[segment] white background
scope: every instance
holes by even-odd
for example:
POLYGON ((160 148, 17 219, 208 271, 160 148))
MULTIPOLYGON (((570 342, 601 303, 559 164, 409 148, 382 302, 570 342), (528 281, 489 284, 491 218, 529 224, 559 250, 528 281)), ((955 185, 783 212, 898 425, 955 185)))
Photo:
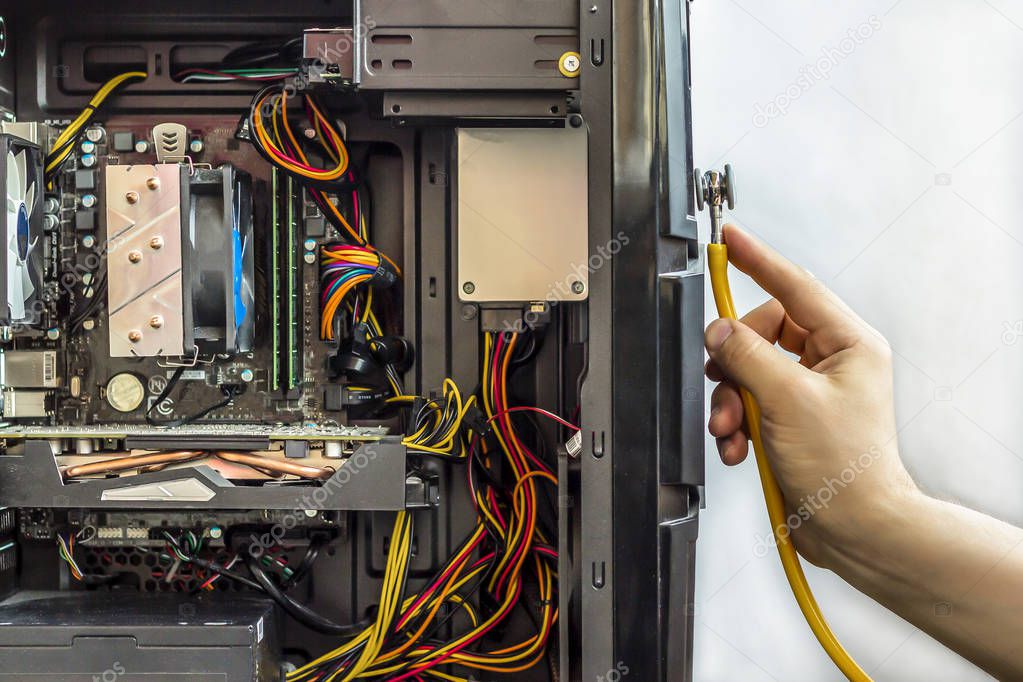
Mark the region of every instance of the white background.
MULTIPOLYGON (((813 0, 696 0, 692 5, 693 88, 696 165, 707 169, 730 161, 737 170, 739 193, 732 219, 812 271, 888 338, 895 352, 895 393, 902 457, 924 490, 1023 526, 1023 434, 1020 429, 1023 388, 1023 224, 1023 0, 875 0, 836 2, 813 0), (830 54, 830 77, 788 90, 812 64, 873 16, 881 26, 846 55, 830 54), (754 113, 780 96, 791 97, 785 115, 754 121, 754 113)), ((726 470, 708 438, 707 503, 698 544, 695 675, 698 682, 822 681, 843 679, 817 645, 795 605, 775 554, 758 557, 757 541, 770 533, 754 463, 726 470)), ((990 680, 988 676, 827 572, 807 566, 808 579, 841 642, 876 680, 990 680)), ((748 310, 766 297, 738 274, 733 283, 739 309, 748 310)))

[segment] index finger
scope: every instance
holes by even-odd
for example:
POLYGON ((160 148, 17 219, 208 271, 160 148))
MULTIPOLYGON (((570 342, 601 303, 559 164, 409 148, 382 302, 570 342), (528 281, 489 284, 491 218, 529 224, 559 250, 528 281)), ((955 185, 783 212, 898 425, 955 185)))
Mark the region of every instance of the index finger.
POLYGON ((865 325, 860 318, 818 280, 804 269, 793 263, 762 242, 733 225, 726 225, 724 231, 730 262, 747 275, 782 304, 792 321, 804 329, 814 331, 826 328, 848 328, 865 325))

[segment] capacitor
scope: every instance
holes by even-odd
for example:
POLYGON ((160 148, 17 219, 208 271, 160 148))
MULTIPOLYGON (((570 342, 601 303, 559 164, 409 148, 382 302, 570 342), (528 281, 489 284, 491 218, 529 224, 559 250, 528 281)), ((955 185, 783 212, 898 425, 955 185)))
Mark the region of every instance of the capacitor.
POLYGON ((60 337, 60 329, 56 327, 51 327, 53 328, 48 329, 46 333, 47 338, 52 341, 57 341, 60 337))
POLYGON ((241 380, 246 383, 251 383, 254 379, 254 373, 250 368, 246 368, 240 371, 240 376, 241 380))
POLYGON ((308 239, 304 241, 304 247, 306 251, 315 251, 317 244, 314 239, 308 239))
POLYGON ((81 196, 80 200, 82 207, 87 208, 91 208, 95 207, 98 201, 96 195, 92 194, 85 194, 81 196))
POLYGON ((208 534, 210 538, 214 540, 220 540, 223 536, 223 529, 218 526, 213 526, 208 529, 208 534))
POLYGON ((76 399, 81 396, 82 380, 79 375, 74 375, 70 378, 69 389, 71 397, 76 399))
POLYGON ((60 222, 59 218, 55 215, 51 213, 48 213, 43 215, 43 227, 45 231, 51 231, 55 229, 59 226, 60 222))
MULTIPOLYGON (((96 238, 92 235, 85 235, 82 239, 82 246, 86 248, 93 248, 96 243, 96 238)), ((88 284, 91 282, 91 276, 89 272, 85 275, 90 277, 89 281, 85 281, 85 279, 83 276, 83 283, 88 284)))
POLYGON ((135 146, 135 152, 142 154, 149 152, 149 146, 150 146, 148 141, 143 139, 136 141, 135 146))
POLYGON ((191 140, 189 144, 189 149, 192 154, 201 154, 204 150, 204 143, 202 138, 195 137, 191 140))
POLYGON ((95 153, 96 149, 96 145, 93 141, 86 140, 81 143, 81 149, 82 153, 89 154, 95 153))
POLYGON ((341 441, 326 441, 324 444, 324 457, 328 459, 341 459, 343 453, 341 441))
POLYGON ((95 320, 91 319, 86 319, 82 324, 83 329, 86 331, 90 331, 94 329, 96 325, 95 320))
POLYGON ((304 261, 308 264, 316 264, 316 254, 313 252, 306 252, 304 256, 304 261))
POLYGON ((80 438, 75 440, 75 451, 77 455, 88 455, 92 454, 94 449, 92 440, 87 438, 80 438))
POLYGON ((84 154, 80 159, 80 164, 85 168, 91 168, 96 166, 98 159, 94 154, 84 154))
POLYGON ((92 126, 86 130, 85 135, 86 140, 95 144, 102 142, 105 137, 105 129, 99 126, 92 126))
POLYGON ((51 196, 47 197, 44 203, 44 213, 55 214, 59 212, 61 207, 60 201, 55 197, 51 196))
POLYGON ((106 399, 112 408, 123 413, 135 412, 142 404, 145 398, 146 390, 140 378, 131 372, 125 372, 116 375, 109 380, 106 387, 106 399))

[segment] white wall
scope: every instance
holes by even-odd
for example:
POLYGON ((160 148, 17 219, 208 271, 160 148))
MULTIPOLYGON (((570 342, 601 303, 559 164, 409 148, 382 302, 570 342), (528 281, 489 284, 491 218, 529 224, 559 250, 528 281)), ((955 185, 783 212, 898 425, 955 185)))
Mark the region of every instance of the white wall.
MULTIPOLYGON (((924 489, 1023 526, 1023 433, 1019 428, 1023 387, 1023 190, 1023 0, 872 0, 837 2, 814 0, 695 0, 692 6, 693 85, 696 164, 706 169, 730 161, 738 171, 739 205, 731 218, 816 274, 889 339, 896 354, 896 400, 902 456, 924 489), (786 114, 771 118, 765 107, 800 79, 803 67, 823 59, 827 47, 838 48, 821 66, 832 67, 828 79, 811 75, 792 90, 786 114), (841 41, 859 28, 867 39, 841 41)), ((776 555, 757 550, 757 538, 770 534, 754 463, 726 470, 708 438, 707 502, 698 554, 695 677, 699 682, 820 681, 841 679, 808 630, 790 594, 776 555)), ((808 566, 808 578, 838 637, 877 680, 989 680, 986 675, 832 575, 808 566)), ((747 281, 736 277, 734 287, 740 309, 750 309, 766 297, 747 281)))

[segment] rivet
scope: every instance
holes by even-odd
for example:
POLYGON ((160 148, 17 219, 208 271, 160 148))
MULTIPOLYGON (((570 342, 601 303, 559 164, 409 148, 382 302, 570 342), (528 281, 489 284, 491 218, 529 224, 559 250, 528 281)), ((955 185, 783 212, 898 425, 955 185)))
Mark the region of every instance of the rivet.
POLYGON ((149 247, 154 250, 158 250, 162 248, 164 244, 163 237, 157 236, 152 238, 149 242, 149 247))
POLYGON ((157 315, 150 318, 149 322, 149 326, 154 329, 158 329, 162 327, 164 323, 162 316, 157 315))
POLYGON ((139 250, 134 250, 128 253, 128 259, 132 264, 136 264, 140 263, 143 259, 143 255, 139 250))
POLYGON ((160 186, 160 182, 159 178, 155 177, 151 177, 146 180, 146 185, 148 189, 156 191, 160 186))
POLYGON ((134 330, 128 333, 128 337, 129 341, 133 343, 137 343, 141 341, 143 337, 142 333, 138 330, 134 330))
POLYGON ((140 199, 138 192, 130 191, 125 196, 127 203, 133 205, 137 203, 140 199))

